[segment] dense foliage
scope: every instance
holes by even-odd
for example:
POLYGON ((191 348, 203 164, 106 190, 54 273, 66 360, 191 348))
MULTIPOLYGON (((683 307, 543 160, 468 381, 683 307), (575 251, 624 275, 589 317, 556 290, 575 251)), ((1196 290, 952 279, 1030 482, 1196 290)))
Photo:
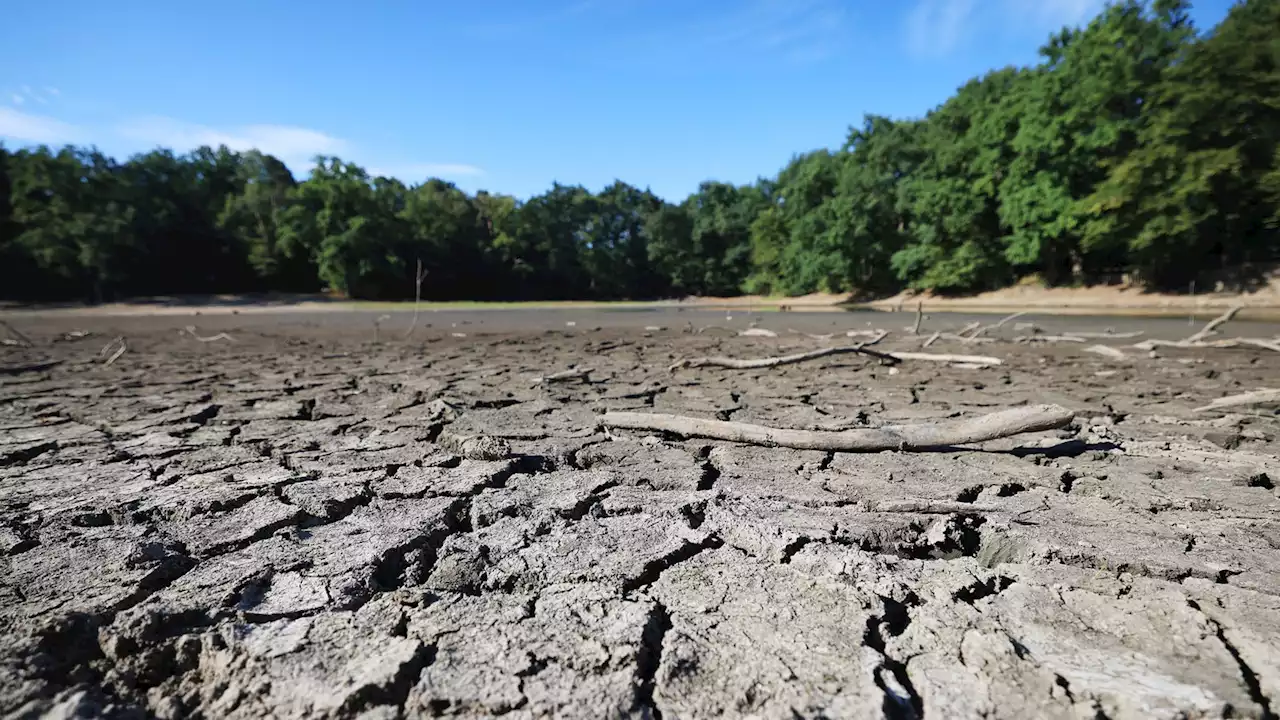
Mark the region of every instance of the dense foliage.
POLYGON ((839 150, 800 154, 774 177, 744 187, 709 181, 678 205, 619 181, 597 193, 559 184, 528 201, 482 192, 473 196, 438 178, 411 187, 333 158, 319 158, 304 182, 269 154, 202 148, 182 157, 159 150, 119 163, 91 149, 0 149, 0 296, 23 299, 80 298, 97 301, 131 295, 272 290, 308 292, 327 288, 359 298, 411 297, 417 261, 429 271, 422 293, 428 299, 644 298, 680 294, 728 295, 744 291, 796 294, 821 290, 873 294, 908 288, 963 292, 999 287, 1033 274, 1052 284, 1086 283, 1126 274, 1150 287, 1179 288, 1207 273, 1280 260, 1280 0, 1243 0, 1211 32, 1197 33, 1181 0, 1112 3, 1085 27, 1065 29, 1048 40, 1035 67, 1002 69, 971 81, 922 119, 866 117, 839 150))

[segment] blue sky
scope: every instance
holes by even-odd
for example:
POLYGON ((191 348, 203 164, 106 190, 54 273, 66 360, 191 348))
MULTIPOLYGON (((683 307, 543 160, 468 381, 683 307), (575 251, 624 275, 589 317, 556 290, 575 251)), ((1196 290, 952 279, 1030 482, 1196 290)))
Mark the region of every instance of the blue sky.
MULTIPOLYGON (((471 191, 481 188, 528 197, 558 181, 597 190, 618 178, 679 201, 706 178, 741 183, 774 173, 797 152, 839 145, 865 112, 914 117, 944 101, 962 82, 995 67, 1036 62, 1036 51, 1053 29, 1089 20, 1104 0, 477 0, 280 1, 50 0, 12 3, 0 23, 0 136, 9 148, 29 144, 92 144, 119 158, 161 145, 183 152, 201 144, 260 147, 304 173, 313 154, 333 154, 410 183, 440 175, 471 191)), ((1209 28, 1224 16, 1230 0, 1201 0, 1192 13, 1200 28, 1209 28)))

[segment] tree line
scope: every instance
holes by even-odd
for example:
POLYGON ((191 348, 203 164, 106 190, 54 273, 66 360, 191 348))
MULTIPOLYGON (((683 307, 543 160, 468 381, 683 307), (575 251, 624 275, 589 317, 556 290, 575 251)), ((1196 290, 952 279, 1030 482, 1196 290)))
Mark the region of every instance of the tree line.
POLYGON ((600 192, 559 184, 527 200, 482 191, 472 195, 439 178, 410 186, 332 157, 318 157, 306 180, 298 181, 283 163, 269 154, 203 147, 184 155, 161 149, 119 162, 91 148, 0 150, 0 297, 28 300, 75 298, 100 301, 140 295, 261 291, 314 292, 325 288, 357 298, 412 298, 416 263, 427 269, 424 299, 605 299, 827 291, 874 295, 910 288, 958 294, 1000 287, 1033 276, 1054 285, 1091 283, 1125 276, 1150 288, 1173 289, 1220 270, 1258 268, 1280 257, 1280 0, 1242 0, 1209 32, 1197 31, 1182 0, 1127 0, 1111 4, 1083 28, 1065 28, 1048 39, 1035 66, 1002 68, 970 81, 936 109, 915 120, 868 115, 839 148, 798 155, 774 177, 743 185, 707 182, 678 204, 618 180, 600 192))

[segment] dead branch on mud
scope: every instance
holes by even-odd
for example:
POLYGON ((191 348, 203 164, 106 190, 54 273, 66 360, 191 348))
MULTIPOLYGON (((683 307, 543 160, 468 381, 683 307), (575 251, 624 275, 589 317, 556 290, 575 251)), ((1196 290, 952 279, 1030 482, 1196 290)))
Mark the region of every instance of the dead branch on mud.
POLYGON ((211 336, 201 336, 197 334, 195 326, 188 325, 182 331, 197 341, 204 343, 212 342, 220 340, 225 340, 235 342, 234 338, 228 334, 224 332, 211 336))
POLYGON ((1027 314, 1027 311, 1021 311, 1009 315, 1003 318, 994 324, 986 325, 981 325, 968 334, 967 337, 973 339, 977 338, 987 331, 996 330, 1002 327, 1006 324, 1014 320, 1027 314))
POLYGON ((415 292, 414 311, 410 327, 406 331, 404 337, 409 338, 415 330, 418 323, 422 283, 425 278, 427 273, 422 266, 421 260, 419 257, 416 261, 415 282, 415 292))
POLYGON ((930 339, 930 343, 935 342, 940 339, 947 340, 964 344, 980 344, 997 342, 994 338, 978 337, 971 335, 962 335, 951 333, 935 333, 930 339))
POLYGON ((922 348, 927 348, 935 342, 941 337, 941 332, 935 332, 922 344, 922 348))
POLYGON ((101 349, 99 353, 99 358, 104 360, 104 367, 113 364, 127 349, 127 344, 124 336, 116 336, 101 349), (108 352, 115 348, 114 352, 108 352))
POLYGON ((900 360, 910 360, 951 363, 978 366, 991 366, 1002 365, 1003 361, 998 358, 990 356, 945 354, 894 351, 886 354, 900 360))
POLYGON ((914 335, 919 335, 923 318, 922 302, 918 302, 917 304, 914 324, 910 329, 910 333, 914 335))
POLYGON ((738 332, 738 336, 749 337, 767 337, 772 338, 777 337, 777 333, 771 330, 760 328, 752 327, 745 330, 738 332))
POLYGON ((683 368, 716 367, 744 370, 772 367, 808 361, 830 356, 846 354, 863 354, 895 365, 899 361, 890 353, 871 350, 867 348, 873 341, 854 345, 831 347, 784 356, 742 359, 738 358, 716 357, 689 358, 673 363, 668 369, 669 373, 683 368))
POLYGON ((1073 331, 1065 331, 1062 335, 1086 339, 1130 339, 1138 337, 1144 334, 1144 331, 1137 331, 1121 333, 1117 333, 1109 331, 1097 332, 1073 331))
POLYGON ((1242 305, 1235 305, 1230 308, 1219 316, 1208 322, 1201 330, 1183 340, 1188 343, 1195 343, 1203 340, 1213 334, 1216 334, 1216 328, 1229 321, 1242 309, 1242 305))
POLYGON ((0 326, 3 326, 10 335, 15 339, 17 343, 25 347, 34 347, 34 342, 27 336, 18 330, 6 321, 0 319, 0 326))
POLYGON ((1116 360, 1126 360, 1127 356, 1120 350, 1110 346, 1096 344, 1083 349, 1084 351, 1116 360))
POLYGON ((1228 408, 1280 402, 1280 389, 1264 389, 1257 391, 1219 398, 1202 407, 1195 408, 1194 412, 1200 412, 1228 408))
POLYGON ((1176 341, 1170 341, 1151 339, 1133 345, 1134 348, 1142 350, 1152 350, 1158 347, 1169 347, 1189 349, 1217 349, 1236 348, 1244 346, 1257 347, 1280 352, 1280 341, 1257 338, 1231 338, 1219 340, 1190 342, 1186 340, 1176 341))
POLYGON ((1087 340, 1082 337, 1071 335, 1045 335, 1034 334, 1019 336, 1014 338, 1014 343, 1057 342, 1066 342, 1083 343, 1087 340))
POLYGON ((964 420, 931 424, 897 425, 833 432, 825 432, 776 428, 752 424, 659 414, 624 412, 606 412, 599 421, 603 427, 667 432, 686 437, 697 437, 764 446, 839 452, 876 452, 890 450, 908 451, 951 447, 1064 427, 1075 418, 1072 411, 1057 405, 1036 405, 1013 408, 964 420))
POLYGON ((543 377, 533 378, 534 384, 547 384, 577 379, 586 382, 591 371, 591 368, 576 368, 559 372, 543 377))

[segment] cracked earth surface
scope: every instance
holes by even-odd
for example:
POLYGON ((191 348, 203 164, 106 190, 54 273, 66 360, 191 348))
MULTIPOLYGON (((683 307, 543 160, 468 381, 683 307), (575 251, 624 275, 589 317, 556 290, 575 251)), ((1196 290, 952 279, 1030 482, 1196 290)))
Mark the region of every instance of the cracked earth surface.
MULTIPOLYGON (((132 318, 84 339, 60 339, 74 320, 26 322, 36 348, 5 348, 1 361, 63 360, 46 370, 0 376, 0 710, 6 715, 241 718, 558 717, 712 718, 875 717, 1097 718, 1273 717, 1280 708, 1280 469, 1277 414, 1263 407, 1230 414, 1192 412, 1214 398, 1272 385, 1280 374, 1280 355, 1260 350, 1174 350, 1117 361, 1066 347, 987 343, 978 351, 1007 359, 1001 368, 967 369, 906 362, 893 370, 856 355, 754 371, 666 370, 674 359, 702 355, 763 356, 821 346, 803 334, 766 338, 625 327, 490 332, 422 327, 414 337, 295 321, 222 321, 235 340, 201 343, 178 332, 188 319, 132 318), (946 419, 1034 401, 1060 403, 1078 412, 1072 427, 947 452, 838 455, 600 429, 601 410, 652 411, 810 429, 946 419), (504 438, 508 457, 471 452, 462 438, 504 438), (98 350, 118 331, 129 349, 107 367, 98 350), (590 373, 553 384, 533 381, 576 366, 590 373)), ((899 330, 881 345, 890 350, 920 347, 899 330)), ((973 352, 941 341, 931 351, 973 352)))

